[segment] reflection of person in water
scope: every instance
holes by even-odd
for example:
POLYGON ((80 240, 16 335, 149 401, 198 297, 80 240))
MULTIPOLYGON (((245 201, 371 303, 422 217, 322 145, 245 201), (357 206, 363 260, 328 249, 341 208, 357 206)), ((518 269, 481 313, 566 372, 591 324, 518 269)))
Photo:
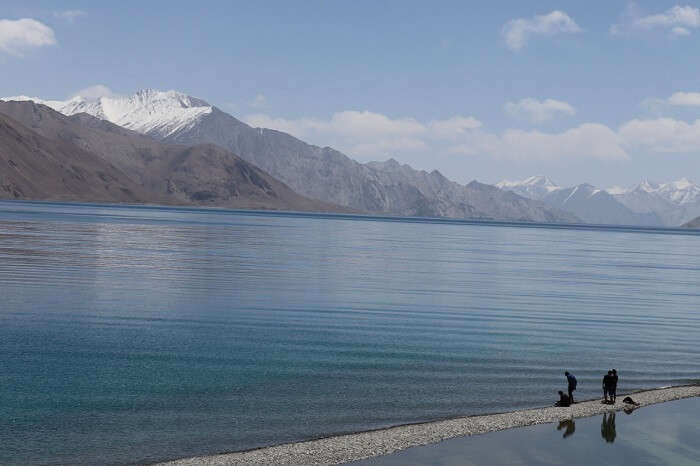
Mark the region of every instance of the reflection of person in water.
POLYGON ((560 430, 565 429, 565 431, 562 438, 566 438, 574 434, 575 430, 575 423, 573 419, 571 419, 561 420, 556 430, 560 430))
POLYGON ((615 412, 604 413, 601 428, 601 435, 607 443, 613 443, 616 437, 615 416, 615 412))

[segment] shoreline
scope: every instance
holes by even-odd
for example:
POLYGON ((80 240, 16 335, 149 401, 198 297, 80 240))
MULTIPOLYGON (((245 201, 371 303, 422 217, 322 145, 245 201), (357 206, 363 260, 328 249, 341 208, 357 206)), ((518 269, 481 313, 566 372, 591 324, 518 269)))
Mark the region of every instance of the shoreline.
POLYGON ((700 384, 651 389, 620 394, 615 405, 603 404, 600 399, 581 401, 570 407, 541 407, 503 413, 468 416, 422 423, 401 425, 375 430, 341 435, 238 452, 180 459, 155 464, 166 466, 218 466, 260 464, 293 465, 326 465, 341 464, 397 452, 412 447, 437 443, 451 438, 475 435, 531 425, 556 422, 566 419, 588 417, 632 407, 634 409, 665 402, 700 396, 700 384), (624 404, 621 400, 629 394, 639 405, 633 406, 624 404))
POLYGON ((565 229, 588 231, 611 230, 633 233, 696 236, 700 234, 698 229, 680 226, 647 226, 637 225, 553 222, 539 222, 523 220, 509 220, 493 218, 465 218, 404 216, 376 213, 366 213, 354 211, 302 211, 275 209, 222 207, 211 206, 143 203, 143 204, 96 202, 61 200, 9 199, 0 199, 0 203, 68 205, 91 207, 154 209, 231 213, 250 215, 265 215, 285 217, 297 216, 302 217, 329 217, 341 220, 376 221, 457 225, 494 226, 521 228, 565 229))

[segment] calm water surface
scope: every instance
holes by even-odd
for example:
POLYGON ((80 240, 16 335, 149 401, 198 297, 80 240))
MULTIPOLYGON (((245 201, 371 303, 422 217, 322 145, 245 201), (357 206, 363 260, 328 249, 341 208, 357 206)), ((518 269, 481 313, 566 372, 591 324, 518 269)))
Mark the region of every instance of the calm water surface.
POLYGON ((572 420, 444 441, 438 444, 408 449, 396 454, 350 463, 354 466, 557 466, 561 465, 574 466, 605 465, 616 466, 697 466, 700 462, 700 398, 693 398, 635 410, 622 411, 589 418, 572 420))
POLYGON ((136 463, 242 449, 411 422, 551 404, 554 392, 565 385, 563 370, 571 370, 579 379, 578 399, 597 397, 603 371, 616 366, 621 376, 619 391, 693 382, 700 380, 700 236, 603 228, 590 229, 546 228, 198 210, 0 202, 0 464, 53 464, 136 463))

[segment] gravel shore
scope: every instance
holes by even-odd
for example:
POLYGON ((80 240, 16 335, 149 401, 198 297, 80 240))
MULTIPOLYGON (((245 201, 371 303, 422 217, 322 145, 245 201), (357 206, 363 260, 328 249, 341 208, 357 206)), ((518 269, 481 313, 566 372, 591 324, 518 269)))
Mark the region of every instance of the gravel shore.
MULTIPOLYGON (((276 446, 243 452, 183 459, 159 464, 171 466, 217 466, 261 464, 268 465, 334 465, 391 453, 411 447, 439 442, 450 438, 472 435, 530 425, 555 422, 566 419, 594 416, 606 412, 630 408, 621 401, 627 395, 619 395, 616 405, 602 404, 600 400, 583 401, 570 407, 549 407, 495 414, 465 417, 433 422, 400 426, 379 430, 338 436, 303 442, 276 446)), ((630 394, 640 407, 685 398, 700 396, 700 384, 643 391, 630 394)))

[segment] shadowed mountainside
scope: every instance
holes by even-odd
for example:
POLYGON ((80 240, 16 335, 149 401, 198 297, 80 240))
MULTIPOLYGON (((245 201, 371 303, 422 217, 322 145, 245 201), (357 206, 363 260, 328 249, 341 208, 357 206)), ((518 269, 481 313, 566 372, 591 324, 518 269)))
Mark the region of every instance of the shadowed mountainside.
MULTIPOLYGON (((113 165, 97 156, 65 140, 52 140, 38 134, 10 117, 0 114, 0 199, 65 200, 87 200, 99 202, 145 202, 154 196, 135 183, 123 172, 113 165)), ((155 202, 165 200, 156 197, 155 202)))
POLYGON ((212 206, 220 207, 314 211, 348 211, 346 209, 299 195, 283 183, 225 149, 209 144, 187 146, 161 143, 151 138, 85 114, 68 117, 45 106, 28 102, 0 102, 0 112, 7 127, 2 136, 3 157, 9 167, 2 172, 2 198, 153 203, 212 206))
POLYGON ((698 217, 682 225, 683 228, 696 229, 700 229, 700 217, 698 217))

